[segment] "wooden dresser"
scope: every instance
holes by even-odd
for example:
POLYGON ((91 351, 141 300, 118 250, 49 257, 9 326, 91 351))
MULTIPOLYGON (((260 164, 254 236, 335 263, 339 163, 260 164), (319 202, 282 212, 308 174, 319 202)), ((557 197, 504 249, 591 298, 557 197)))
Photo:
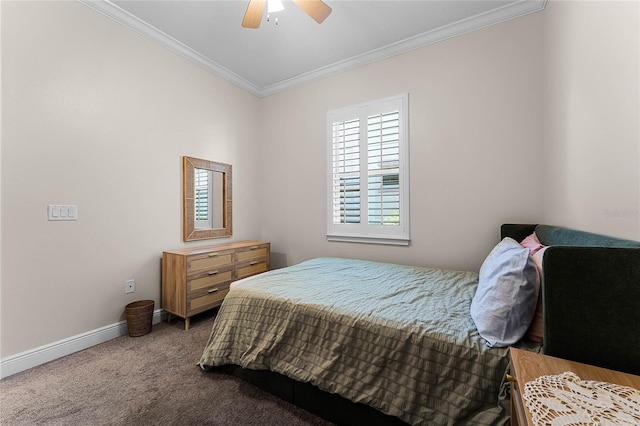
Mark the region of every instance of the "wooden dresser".
POLYGON ((574 372, 583 380, 590 380, 607 382, 629 387, 640 389, 640 376, 620 372, 532 352, 510 348, 511 368, 511 374, 508 378, 511 382, 511 426, 525 426, 534 425, 531 414, 524 402, 522 395, 526 383, 544 375, 557 375, 567 371, 574 372))
POLYGON ((185 319, 185 330, 189 329, 190 317, 220 305, 229 290, 229 286, 233 281, 270 270, 270 243, 262 241, 241 241, 230 243, 213 245, 163 252, 162 265, 162 308, 168 312, 170 322, 172 314, 185 319))

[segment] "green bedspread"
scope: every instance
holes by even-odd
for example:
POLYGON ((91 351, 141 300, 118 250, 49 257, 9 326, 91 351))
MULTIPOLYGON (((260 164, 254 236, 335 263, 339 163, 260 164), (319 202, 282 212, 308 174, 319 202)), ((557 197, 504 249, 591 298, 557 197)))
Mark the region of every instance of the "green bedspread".
POLYGON ((478 273, 423 268, 365 261, 333 258, 321 258, 244 279, 233 284, 215 320, 211 336, 199 363, 202 368, 231 364, 251 369, 268 369, 302 382, 309 382, 321 389, 370 406, 413 424, 502 424, 509 415, 499 404, 498 397, 508 365, 508 348, 488 348, 479 335, 469 314, 470 306, 478 281, 478 273))

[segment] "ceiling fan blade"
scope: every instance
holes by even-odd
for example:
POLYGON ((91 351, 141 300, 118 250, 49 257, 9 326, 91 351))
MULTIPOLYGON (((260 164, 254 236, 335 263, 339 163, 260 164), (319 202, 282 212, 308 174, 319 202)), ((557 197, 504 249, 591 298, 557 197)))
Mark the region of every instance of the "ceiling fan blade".
POLYGON ((250 0, 242 23, 242 27, 247 28, 259 28, 265 8, 266 0, 250 0))
POLYGON ((322 23, 331 13, 333 9, 320 0, 293 0, 295 4, 301 8, 305 12, 318 23, 322 23))

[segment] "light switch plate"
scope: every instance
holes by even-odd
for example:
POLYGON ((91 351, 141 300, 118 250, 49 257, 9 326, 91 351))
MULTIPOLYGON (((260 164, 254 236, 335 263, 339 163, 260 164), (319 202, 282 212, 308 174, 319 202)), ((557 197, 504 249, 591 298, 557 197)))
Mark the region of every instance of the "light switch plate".
POLYGON ((77 220, 77 205, 48 205, 48 221, 73 221, 77 220))

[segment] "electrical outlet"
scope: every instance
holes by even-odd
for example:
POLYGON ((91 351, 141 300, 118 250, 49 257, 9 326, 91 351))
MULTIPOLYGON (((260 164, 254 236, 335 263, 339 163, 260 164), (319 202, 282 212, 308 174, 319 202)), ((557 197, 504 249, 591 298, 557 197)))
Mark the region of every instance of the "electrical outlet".
POLYGON ((125 282, 125 293, 133 293, 135 290, 135 279, 130 279, 125 282))

